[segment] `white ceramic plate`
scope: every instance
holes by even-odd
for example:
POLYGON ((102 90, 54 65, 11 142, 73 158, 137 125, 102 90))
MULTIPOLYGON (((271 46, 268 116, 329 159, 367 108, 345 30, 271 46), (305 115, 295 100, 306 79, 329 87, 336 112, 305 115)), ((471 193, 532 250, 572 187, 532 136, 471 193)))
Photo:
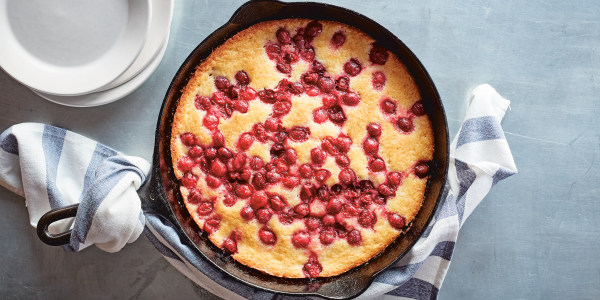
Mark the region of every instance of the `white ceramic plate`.
POLYGON ((104 91, 121 85, 137 75, 152 62, 152 60, 159 52, 164 42, 165 36, 167 36, 170 28, 171 16, 173 1, 163 0, 151 0, 152 12, 151 22, 146 41, 139 55, 130 67, 119 77, 107 85, 95 91, 104 91))
MULTIPOLYGON (((136 76, 130 80, 119 86, 108 90, 79 96, 58 96, 45 93, 32 89, 33 92, 46 99, 52 102, 68 106, 77 107, 92 107, 110 103, 122 98, 130 94, 147 80, 153 73, 159 65, 165 53, 167 47, 169 35, 169 30, 167 30, 167 34, 163 39, 162 46, 158 54, 152 60, 149 65, 136 76)), ((170 4, 167 10, 161 12, 157 15, 157 18, 168 18, 168 27, 170 27, 172 17, 174 0, 161 0, 170 4)))
POLYGON ((151 9, 150 0, 25 0, 0 0, 0 66, 15 79, 28 86, 49 94, 66 95, 75 95, 87 93, 106 85, 121 75, 134 62, 144 45, 150 24, 151 9))

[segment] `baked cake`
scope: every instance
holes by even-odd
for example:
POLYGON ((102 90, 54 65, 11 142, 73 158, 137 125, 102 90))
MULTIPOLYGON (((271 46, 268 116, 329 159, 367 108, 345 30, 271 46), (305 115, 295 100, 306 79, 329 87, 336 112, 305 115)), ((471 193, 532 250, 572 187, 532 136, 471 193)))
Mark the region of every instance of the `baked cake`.
POLYGON ((172 123, 171 152, 174 169, 186 207, 195 221, 214 244, 242 264, 275 276, 293 278, 335 276, 364 263, 382 251, 397 238, 417 214, 422 204, 433 151, 433 135, 430 121, 423 106, 419 90, 404 64, 399 59, 360 30, 337 22, 300 19, 288 19, 259 23, 235 35, 218 48, 199 66, 183 91, 172 123))

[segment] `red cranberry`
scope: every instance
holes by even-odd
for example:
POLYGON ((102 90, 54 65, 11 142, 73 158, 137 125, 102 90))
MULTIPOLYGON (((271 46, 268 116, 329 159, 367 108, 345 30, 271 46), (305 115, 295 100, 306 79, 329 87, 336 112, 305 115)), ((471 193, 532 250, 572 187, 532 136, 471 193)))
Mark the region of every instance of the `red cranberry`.
POLYGON ((322 99, 323 105, 328 108, 331 107, 335 106, 338 102, 338 100, 336 96, 332 95, 330 96, 324 96, 322 99))
POLYGON ((292 43, 291 42, 291 37, 289 31, 283 28, 279 28, 276 33, 277 40, 282 44, 284 45, 292 43))
POLYGON ((329 118, 332 122, 337 124, 341 124, 347 120, 346 116, 343 110, 339 105, 336 105, 328 109, 329 118))
POLYGON ((224 147, 222 147, 218 149, 218 156, 222 161, 226 161, 233 156, 232 152, 228 149, 224 147))
POLYGON ((241 113, 247 113, 249 108, 249 105, 247 101, 245 100, 240 100, 242 99, 235 101, 233 104, 233 108, 241 113))
POLYGON ((344 44, 346 40, 346 37, 343 32, 339 31, 332 36, 331 43, 334 48, 338 48, 344 44))
POLYGON ((198 190, 194 189, 190 191, 187 198, 188 202, 194 204, 198 204, 202 202, 203 200, 201 193, 198 190))
POLYGON ((256 217, 259 223, 265 224, 272 218, 273 212, 268 208, 261 208, 256 211, 256 217))
POLYGON ((312 162, 318 165, 322 165, 325 161, 327 157, 326 153, 322 150, 319 148, 315 148, 311 150, 311 158, 312 162))
POLYGON ((198 182, 198 177, 194 176, 194 174, 190 173, 185 173, 181 179, 181 184, 187 188, 189 188, 188 189, 193 187, 196 186, 196 182, 198 182))
POLYGON ((277 63, 276 66, 277 70, 278 70, 282 73, 286 74, 290 74, 292 72, 292 68, 290 64, 281 63, 277 63))
POLYGON ((393 188, 386 184, 380 184, 378 187, 378 192, 382 195, 387 197, 395 194, 395 192, 393 188))
POLYGON ((293 140, 297 142, 302 142, 307 141, 310 135, 310 129, 307 127, 296 126, 291 129, 291 130, 289 134, 289 137, 293 140))
POLYGON ((382 130, 380 125, 376 123, 369 123, 366 128, 368 133, 371 137, 379 137, 381 134, 382 130))
POLYGON ((316 194, 317 198, 321 200, 321 201, 325 201, 329 199, 329 189, 326 187, 328 186, 321 186, 316 190, 316 194))
POLYGON ((386 77, 384 73, 380 71, 377 71, 372 74, 372 82, 374 89, 379 90, 381 90, 384 86, 386 81, 386 77))
POLYGON ((294 220, 293 215, 294 214, 288 211, 289 212, 283 212, 278 215, 278 218, 281 224, 286 225, 291 225, 294 220))
POLYGON ((211 164, 211 173, 215 176, 219 176, 217 177, 223 176, 226 174, 227 170, 226 165, 222 162, 218 160, 213 160, 211 164))
POLYGON ((322 229, 319 234, 319 238, 322 244, 324 245, 328 245, 332 243, 335 239, 335 231, 330 229, 322 229))
POLYGON ((304 74, 303 77, 304 82, 308 84, 316 84, 318 80, 319 76, 318 73, 312 72, 311 72, 304 74))
POLYGON ((203 154, 203 150, 201 146, 195 145, 189 149, 188 154, 191 158, 198 158, 203 154))
POLYGON ((229 253, 233 253, 237 252, 237 246, 236 242, 229 238, 225 238, 222 245, 223 250, 229 253))
POLYGON ((255 173, 252 180, 252 185, 258 190, 264 189, 267 185, 267 181, 264 175, 260 173, 255 173))
POLYGON ((416 174, 419 178, 423 178, 427 177, 429 169, 428 164, 425 162, 420 162, 415 166, 414 171, 415 169, 415 176, 416 174))
POLYGON ((362 206, 366 206, 370 205, 373 201, 373 196, 369 194, 367 194, 360 196, 359 201, 359 202, 362 206))
POLYGON ((238 71, 235 75, 235 79, 237 80, 238 84, 243 85, 248 85, 250 81, 249 77, 245 71, 238 71))
POLYGON ((327 226, 333 226, 336 222, 335 216, 331 215, 325 215, 322 219, 324 225, 327 226))
POLYGON ((372 227, 376 221, 374 213, 373 214, 370 210, 363 209, 359 215, 358 219, 358 223, 365 228, 372 227))
POLYGON ((309 233, 304 231, 300 231, 293 234, 292 239, 291 239, 294 246, 298 248, 305 248, 309 245, 310 241, 310 237, 309 233))
POLYGON ((391 226, 399 230, 401 230, 405 225, 405 218, 396 213, 392 213, 388 215, 388 220, 391 226))
POLYGON ((286 100, 276 102, 273 106, 273 113, 280 116, 285 115, 290 112, 292 105, 290 101, 286 100))
POLYGON ((361 244, 362 242, 362 237, 360 231, 356 230, 352 230, 348 233, 347 240, 350 245, 357 246, 361 244))
POLYGON ((221 180, 218 178, 212 175, 207 175, 205 180, 208 186, 212 188, 216 188, 220 186, 221 184, 221 180))
POLYGON ((308 164, 302 164, 298 169, 298 171, 301 177, 304 178, 309 178, 311 177, 313 172, 311 166, 308 164))
POLYGON ((215 147, 209 147, 211 148, 207 148, 205 154, 206 158, 210 160, 215 159, 217 156, 217 149, 213 148, 215 147))
POLYGON ((384 113, 390 114, 394 114, 396 111, 396 103, 390 99, 385 99, 380 105, 380 107, 384 113))
POLYGON ((360 101, 360 97, 357 93, 351 92, 346 94, 345 93, 342 97, 342 100, 344 104, 350 106, 354 106, 358 105, 360 101))
POLYGON ((308 47, 308 48, 301 50, 300 53, 301 58, 306 61, 312 61, 315 57, 315 52, 313 47, 308 47))
POLYGON ((295 150, 291 148, 287 148, 284 154, 284 159, 287 164, 290 165, 290 166, 295 164, 297 160, 297 154, 295 150))
POLYGON ((252 189, 249 185, 245 184, 241 184, 236 187, 235 192, 238 197, 244 199, 250 197, 252 194, 252 189))
POLYGON ((224 136, 223 135, 220 131, 216 131, 212 136, 213 145, 216 149, 217 148, 224 146, 225 142, 224 136))
POLYGON ((271 59, 275 59, 280 56, 281 51, 281 47, 277 44, 267 44, 265 47, 266 52, 269 58, 271 59))
POLYGON ((373 159, 369 164, 369 168, 374 172, 376 172, 383 171, 385 168, 385 162, 380 158, 375 158, 377 159, 373 159))
POLYGON ((368 180, 360 180, 358 188, 359 186, 360 191, 367 192, 373 189, 374 189, 374 185, 373 185, 372 181, 368 180))
POLYGON ((249 221, 253 219, 254 217, 254 210, 249 206, 245 206, 240 210, 240 214, 243 219, 247 221, 249 221))
POLYGON ((299 82, 295 82, 290 84, 289 83, 288 89, 292 94, 299 95, 303 93, 304 91, 304 86, 299 82))
POLYGON ((343 201, 342 200, 340 197, 334 197, 330 199, 327 205, 327 211, 332 214, 336 214, 342 210, 343 201))
POLYGON ((305 224, 308 230, 311 231, 312 231, 319 228, 321 226, 321 222, 319 219, 311 217, 310 217, 305 220, 305 224))
POLYGON ((283 56, 283 61, 288 64, 290 64, 294 63, 298 61, 298 55, 294 52, 292 52, 287 50, 283 53, 285 53, 283 56))
POLYGON ((296 35, 293 36, 292 39, 297 49, 305 49, 306 45, 306 42, 303 35, 304 33, 304 29, 302 28, 300 29, 298 29, 296 35))
POLYGON ((324 122, 328 119, 328 114, 326 110, 322 108, 318 108, 320 109, 316 109, 313 113, 313 119, 316 123, 320 124, 324 122))
POLYGON ((415 102, 411 109, 412 112, 417 116, 421 116, 425 114, 425 109, 423 105, 422 101, 415 102))
POLYGON ((341 170, 338 176, 338 178, 341 184, 348 185, 352 184, 356 179, 356 176, 353 170, 351 169, 346 168, 346 169, 341 170))
POLYGON ((224 92, 228 90, 230 86, 230 82, 229 81, 226 77, 222 76, 217 76, 214 81, 216 86, 218 90, 220 90, 224 92))
POLYGON ((348 217, 357 216, 359 213, 359 211, 357 207, 353 205, 349 204, 344 204, 343 208, 344 214, 344 215, 348 217))
POLYGON ((300 195, 300 199, 306 202, 311 198, 312 198, 314 189, 310 186, 306 186, 306 185, 301 187, 300 195))
POLYGON ((275 171, 274 170, 266 173, 266 178, 268 182, 274 184, 280 181, 281 179, 281 175, 275 171))
POLYGON ((241 93, 241 98, 245 100, 252 100, 256 98, 257 94, 257 93, 254 89, 250 87, 247 87, 243 89, 241 93))
POLYGON ((346 167, 350 164, 350 160, 349 160, 348 156, 342 154, 336 157, 336 163, 341 167, 346 167))
POLYGON ((263 160, 260 157, 254 156, 250 159, 250 166, 253 170, 257 170, 261 169, 264 165, 264 164, 263 160))
POLYGON ((258 232, 259 238, 264 244, 268 245, 272 245, 276 244, 277 240, 276 236, 273 231, 265 227, 262 227, 258 232))
POLYGON ((278 158, 284 154, 285 152, 285 147, 281 144, 273 144, 270 150, 270 153, 273 158, 278 158))
POLYGON ((413 130, 414 129, 414 125, 411 119, 409 118, 399 118, 397 122, 398 127, 403 131, 405 132, 409 132, 413 130))
POLYGON ((350 61, 346 62, 344 65, 344 71, 351 76, 355 76, 359 74, 362 69, 362 67, 359 61, 353 58, 351 58, 350 61))
POLYGON ((304 32, 304 35, 306 38, 311 37, 315 37, 320 33, 321 33, 323 27, 322 24, 317 21, 310 21, 306 26, 306 28, 304 32))
POLYGON ((315 97, 321 94, 318 88, 314 87, 311 87, 306 90, 306 94, 311 97, 315 97))
POLYGON ((281 197, 277 195, 276 195, 269 197, 270 207, 271 207, 273 211, 281 211, 285 208, 285 204, 281 197))
POLYGON ((240 170, 241 169, 245 166, 247 158, 246 154, 242 152, 240 152, 236 154, 233 160, 233 165, 236 170, 240 170))
POLYGON ((199 204, 196 210, 196 211, 199 215, 204 216, 209 215, 213 210, 213 204, 210 202, 203 202, 199 204))
POLYGON ((349 151, 352 144, 352 139, 349 137, 345 135, 341 135, 337 137, 335 141, 335 145, 338 150, 343 153, 347 153, 349 151))
POLYGON ((332 155, 338 155, 339 153, 339 151, 336 145, 337 143, 336 139, 335 139, 332 137, 328 136, 323 140, 321 145, 324 150, 328 153, 332 155))
POLYGON ((264 126, 267 131, 272 132, 276 132, 278 129, 281 121, 277 118, 271 117, 265 121, 265 125, 264 126))
POLYGON ((261 191, 257 191, 259 192, 254 193, 251 198, 250 201, 250 206, 254 209, 256 209, 261 208, 266 206, 268 202, 268 197, 265 192, 261 191))
POLYGON ((217 128, 217 127, 219 123, 219 119, 218 117, 214 115, 209 113, 208 115, 207 113, 203 119, 203 125, 207 128, 211 130, 217 128))
POLYGON ((232 99, 238 99, 239 97, 240 92, 240 88, 235 86, 230 86, 227 92, 227 96, 231 98, 232 99))
POLYGON ((326 207, 326 205, 321 201, 312 201, 309 206, 310 206, 310 216, 318 218, 321 218, 325 216, 327 212, 326 207))
POLYGON ((306 277, 311 278, 315 278, 319 276, 319 275, 322 271, 322 267, 317 258, 315 254, 313 254, 309 257, 309 261, 304 265, 303 270, 306 277))
POLYGON ((191 171, 194 165, 194 161, 189 157, 185 156, 185 157, 180 158, 178 162, 178 169, 182 171, 183 172, 187 172, 191 171))
POLYGON ((283 178, 282 182, 285 187, 290 188, 290 189, 295 187, 299 184, 299 180, 298 177, 297 177, 289 175, 283 178))
POLYGON ((370 61, 374 63, 375 64, 384 65, 387 61, 389 57, 389 55, 388 51, 384 48, 376 44, 373 44, 369 54, 370 61))
POLYGON ((280 144, 284 143, 288 136, 288 134, 287 132, 282 130, 276 133, 273 139, 275 142, 280 144))
POLYGON ((317 86, 322 92, 327 93, 331 91, 335 87, 335 83, 334 82, 331 78, 327 77, 320 77, 318 81, 317 82, 317 86))
POLYGON ((315 179, 319 182, 324 182, 331 176, 331 172, 325 169, 321 169, 315 172, 315 179))
POLYGON ((265 89, 260 91, 259 90, 258 95, 259 97, 262 102, 270 104, 274 104, 276 101, 276 94, 273 90, 269 89, 265 89))
POLYGON ((391 172, 387 174, 387 183, 392 186, 396 186, 400 185, 402 178, 400 173, 398 172, 391 172))
POLYGON ((341 91, 348 91, 349 89, 349 79, 347 76, 343 76, 339 78, 338 78, 336 82, 336 89, 340 90, 341 91))
MULTIPOLYGON (((275 164, 275 170, 280 173, 287 173, 288 169, 288 166, 286 162, 282 160, 278 160, 275 164)), ((285 158, 287 151, 288 150, 290 150, 291 149, 286 149, 286 150, 284 150, 283 158, 285 161, 286 157, 285 158)))
POLYGON ((203 230, 209 234, 211 234, 217 231, 219 227, 220 223, 220 219, 216 218, 212 218, 204 222, 203 230))
POLYGON ((210 100, 211 99, 205 96, 196 95, 195 100, 195 105, 196 109, 202 110, 206 110, 205 111, 209 109, 211 105, 210 100))
POLYGON ((228 100, 226 95, 222 92, 218 91, 213 93, 212 100, 217 104, 222 106, 226 104, 228 100))
POLYGON ((377 195, 373 197, 373 203, 380 205, 384 205, 386 202, 386 198, 380 195, 377 195))
POLYGON ((248 150, 251 146, 254 141, 254 137, 249 133, 246 132, 241 135, 238 142, 239 147, 243 150, 248 150))
POLYGON ((237 201, 237 197, 231 194, 227 194, 223 199, 223 204, 227 207, 232 207, 237 201))
POLYGON ((184 145, 188 146, 192 146, 196 144, 196 138, 194 134, 192 133, 187 132, 180 135, 180 139, 184 145))
POLYGON ((250 170, 251 169, 245 168, 244 169, 240 171, 239 179, 240 177, 240 179, 245 181, 249 181, 252 175, 252 174, 250 170))

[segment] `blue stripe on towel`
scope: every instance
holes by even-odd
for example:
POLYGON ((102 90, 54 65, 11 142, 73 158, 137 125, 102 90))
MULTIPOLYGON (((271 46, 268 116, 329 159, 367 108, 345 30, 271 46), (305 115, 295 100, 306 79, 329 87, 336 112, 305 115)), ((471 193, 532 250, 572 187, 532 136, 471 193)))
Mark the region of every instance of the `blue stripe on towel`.
POLYGON ((458 137, 457 146, 458 147, 468 143, 487 140, 498 139, 505 139, 505 136, 500 124, 499 120, 494 116, 484 116, 481 117, 469 119, 464 122, 462 126, 458 137))
POLYGON ((46 185, 50 207, 56 209, 68 205, 67 201, 61 196, 62 194, 59 190, 56 184, 56 180, 58 168, 64 142, 64 138, 67 130, 49 125, 45 125, 42 137, 42 145, 45 157, 46 171, 46 185))
POLYGON ((16 138, 12 132, 12 127, 0 134, 0 148, 6 152, 13 154, 18 155, 18 142, 16 138))
POLYGON ((113 156, 118 154, 116 151, 100 143, 96 143, 96 146, 93 153, 87 168, 86 173, 84 177, 83 189, 79 199, 79 203, 82 200, 87 190, 95 175, 95 173, 98 167, 102 162, 102 161, 108 157, 113 156))

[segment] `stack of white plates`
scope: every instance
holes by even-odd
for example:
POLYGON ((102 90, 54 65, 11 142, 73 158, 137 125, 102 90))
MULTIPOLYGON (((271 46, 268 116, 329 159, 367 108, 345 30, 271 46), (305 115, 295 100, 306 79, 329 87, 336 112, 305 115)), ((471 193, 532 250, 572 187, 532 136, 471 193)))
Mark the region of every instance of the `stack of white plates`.
POLYGON ((45 99, 64 105, 80 107, 96 106, 112 102, 126 96, 146 81, 158 66, 166 50, 173 10, 173 0, 21 0, 0 0, 0 67, 17 80, 45 99))

